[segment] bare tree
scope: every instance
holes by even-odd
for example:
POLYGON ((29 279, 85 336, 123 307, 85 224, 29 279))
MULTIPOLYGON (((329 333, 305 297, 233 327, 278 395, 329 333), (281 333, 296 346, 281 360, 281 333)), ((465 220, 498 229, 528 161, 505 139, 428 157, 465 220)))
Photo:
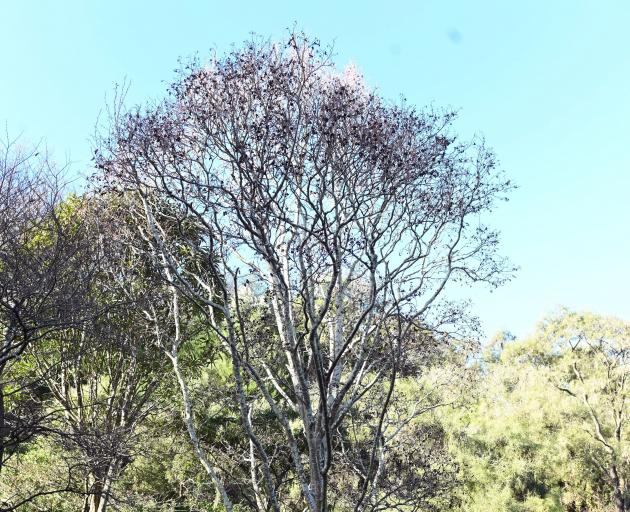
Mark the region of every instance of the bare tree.
MULTIPOLYGON (((328 51, 294 33, 283 45, 254 41, 223 58, 185 68, 166 101, 154 108, 115 115, 110 135, 99 144, 97 160, 107 186, 136 194, 142 206, 139 226, 172 292, 174 311, 179 293, 205 311, 207 327, 213 330, 229 354, 243 429, 250 443, 251 487, 259 509, 281 510, 289 498, 273 468, 279 463, 272 444, 261 437, 257 413, 276 423, 304 504, 310 511, 330 511, 330 479, 350 478, 357 491, 352 506, 356 510, 376 510, 398 505, 400 496, 388 486, 393 441, 412 427, 421 407, 404 414, 392 409, 402 371, 427 348, 421 341, 461 313, 441 305, 440 298, 450 280, 499 284, 506 274, 504 262, 496 256, 497 234, 482 225, 480 218, 511 186, 497 170, 493 154, 479 141, 461 143, 450 133, 451 112, 418 111, 404 103, 391 104, 366 88, 355 71, 335 72, 328 51), (360 465, 349 459, 347 432, 360 420, 357 443, 365 444, 360 465), (254 308, 273 320, 273 328, 262 332, 254 308), (183 260, 193 254, 204 262, 203 271, 183 260), (354 468, 350 477, 336 470, 344 466, 354 468), (186 235, 194 225, 195 238, 186 235)), ((219 470, 206 467, 223 495, 225 509, 232 510, 232 499, 218 479, 219 470)), ((404 503, 413 502, 413 489, 405 489, 404 503)))
POLYGON ((62 173, 54 168, 46 156, 37 150, 27 151, 22 149, 17 142, 7 138, 3 143, 0 158, 0 325, 2 332, 0 343, 0 469, 16 446, 41 430, 43 414, 34 401, 28 401, 25 407, 11 411, 6 408, 8 398, 34 386, 32 382, 12 382, 11 367, 20 360, 28 348, 38 343, 50 333, 77 322, 84 310, 86 285, 93 268, 83 259, 91 249, 80 234, 80 225, 65 226, 62 220, 64 212, 60 204, 63 197, 62 173))
MULTIPOLYGON (((81 305, 85 313, 78 321, 48 332, 36 345, 28 347, 23 354, 23 360, 32 370, 33 378, 45 391, 40 408, 46 413, 45 431, 55 448, 60 448, 69 469, 68 484, 62 486, 49 483, 34 489, 18 489, 8 502, 19 503, 26 496, 37 497, 61 488, 63 492, 84 495, 84 512, 104 512, 112 500, 121 498, 114 485, 125 469, 136 457, 144 439, 148 435, 145 422, 149 414, 157 411, 160 404, 155 392, 163 379, 163 355, 156 338, 154 320, 145 314, 150 305, 152 312, 166 301, 157 292, 162 282, 131 242, 123 204, 119 198, 87 195, 68 199, 63 205, 68 214, 62 221, 65 229, 72 225, 81 226, 81 235, 92 248, 90 255, 94 261, 82 261, 77 264, 96 270, 85 285, 90 304, 81 305)), ((167 324, 160 316, 160 328, 164 329, 167 324)))
POLYGON ((132 324, 124 321, 131 319, 111 311, 93 324, 65 331, 56 336, 52 360, 40 352, 33 355, 42 379, 52 394, 52 404, 64 412, 54 424, 55 437, 68 455, 76 453, 76 473, 81 473, 84 482, 85 512, 104 512, 113 494, 114 484, 128 464, 133 461, 141 444, 142 422, 155 407, 151 399, 161 377, 158 367, 159 358, 151 355, 151 344, 144 345, 138 342, 138 331, 132 324))
MULTIPOLYGON (((146 322, 132 303, 121 302, 119 297, 118 302, 111 305, 90 322, 75 328, 62 331, 49 341, 46 350, 33 351, 32 356, 40 378, 47 387, 52 397, 52 406, 63 411, 55 425, 56 438, 67 453, 77 453, 77 468, 83 468, 85 500, 84 512, 105 512, 113 492, 113 485, 125 468, 135 457, 142 433, 142 422, 157 406, 151 399, 163 375, 159 368, 161 360, 160 354, 152 345, 146 322)), ((117 300, 109 295, 108 300, 117 300)), ((102 286, 101 293, 108 287, 102 286)), ((112 274, 104 273, 110 279, 112 274)))

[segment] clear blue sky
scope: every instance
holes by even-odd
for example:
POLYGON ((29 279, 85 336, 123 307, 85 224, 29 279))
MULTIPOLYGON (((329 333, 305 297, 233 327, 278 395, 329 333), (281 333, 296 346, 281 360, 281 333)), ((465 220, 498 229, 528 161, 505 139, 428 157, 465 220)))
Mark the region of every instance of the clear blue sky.
POLYGON ((522 268, 514 281, 495 292, 473 291, 474 307, 489 334, 504 327, 520 335, 529 333, 543 314, 560 305, 630 318, 630 129, 630 1, 446 1, 250 1, 141 1, 137 0, 59 1, 0 0, 0 122, 6 122, 12 135, 21 132, 32 142, 44 138, 59 160, 71 157, 76 172, 85 172, 89 165, 90 137, 107 93, 126 77, 131 83, 130 101, 160 98, 180 56, 205 55, 213 47, 220 52, 245 39, 252 32, 281 38, 292 24, 327 43, 334 40, 340 67, 353 61, 371 84, 393 99, 402 93, 416 105, 453 106, 462 112, 456 128, 464 135, 483 134, 497 153, 503 167, 521 188, 493 215, 492 223, 503 231, 503 252, 522 268))

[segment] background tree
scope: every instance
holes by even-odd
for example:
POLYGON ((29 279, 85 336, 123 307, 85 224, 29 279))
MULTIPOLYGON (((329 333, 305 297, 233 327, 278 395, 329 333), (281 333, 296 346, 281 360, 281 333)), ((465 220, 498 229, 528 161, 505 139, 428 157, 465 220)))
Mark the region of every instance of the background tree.
POLYGON ((463 410, 447 413, 442 416, 458 461, 463 469, 463 510, 573 511, 616 511, 627 509, 628 449, 626 395, 628 334, 630 326, 626 322, 589 313, 580 314, 563 310, 542 322, 534 335, 522 341, 503 339, 493 347, 489 347, 481 367, 477 398, 463 410))
POLYGON ((141 303, 147 299, 151 284, 150 269, 130 253, 131 247, 121 242, 125 227, 121 207, 111 198, 86 197, 73 204, 74 216, 84 227, 85 235, 98 250, 95 266, 98 270, 90 284, 94 300, 94 314, 76 327, 65 329, 47 338, 45 347, 30 352, 38 377, 51 393, 51 406, 63 409, 63 415, 57 426, 61 443, 67 450, 79 453, 79 467, 83 467, 86 498, 84 510, 88 512, 104 512, 110 499, 113 485, 125 468, 134 459, 142 429, 142 422, 157 405, 153 398, 164 373, 159 368, 163 361, 161 352, 155 343, 153 327, 143 314, 141 303))
MULTIPOLYGON (((449 129, 453 113, 420 112, 402 103, 394 106, 367 89, 354 71, 340 75, 331 67, 330 54, 302 36, 292 35, 284 45, 255 42, 205 66, 190 65, 172 87, 172 96, 155 108, 114 115, 111 135, 100 143, 97 161, 108 187, 134 192, 142 203, 140 228, 172 292, 172 312, 177 310, 178 293, 195 302, 206 315, 206 325, 221 341, 230 360, 241 423, 251 445, 251 484, 258 508, 280 509, 291 489, 283 489, 276 472, 278 439, 267 442, 254 418, 263 414, 282 435, 282 445, 289 449, 292 477, 304 503, 312 511, 328 511, 331 479, 347 478, 337 468, 355 467, 351 478, 358 490, 352 509, 371 510, 402 506, 399 494, 384 489, 384 476, 392 460, 391 443, 415 417, 392 411, 401 370, 425 349, 422 339, 461 316, 455 307, 440 307, 439 299, 451 279, 499 284, 505 276, 504 262, 496 256, 497 234, 481 225, 479 219, 511 186, 497 171, 493 156, 481 142, 459 143, 449 129), (361 464, 346 458, 356 452, 344 449, 344 432, 360 420, 361 464), (274 328, 262 336, 248 311, 252 302, 273 320, 274 328), (183 263, 183 255, 204 261, 203 270, 183 263), (191 225, 198 234, 193 240, 186 235, 191 225), (361 415, 365 403, 376 409, 361 415)), ((214 466, 203 463, 222 495, 225 508, 232 509, 232 499, 214 466)), ((405 507, 414 502, 405 494, 405 507)))
POLYGON ((35 401, 28 398, 35 389, 32 382, 16 381, 13 377, 13 369, 20 361, 25 351, 50 333, 78 322, 84 312, 83 306, 86 302, 86 285, 93 271, 89 255, 91 248, 79 234, 81 226, 64 227, 63 217, 64 211, 58 207, 63 197, 63 177, 44 156, 36 150, 23 150, 18 143, 7 139, 3 143, 0 158, 0 325, 2 332, 0 343, 0 471, 19 444, 40 431, 42 417, 35 401))
POLYGON ((630 324, 614 318, 607 318, 592 314, 581 314, 564 311, 545 325, 542 333, 549 346, 548 353, 559 371, 555 381, 557 388, 579 403, 578 416, 584 428, 591 436, 596 446, 586 456, 612 492, 612 496, 617 512, 625 512, 630 506, 630 491, 628 481, 630 474, 630 452, 627 405, 629 396, 628 383, 630 376, 630 324))

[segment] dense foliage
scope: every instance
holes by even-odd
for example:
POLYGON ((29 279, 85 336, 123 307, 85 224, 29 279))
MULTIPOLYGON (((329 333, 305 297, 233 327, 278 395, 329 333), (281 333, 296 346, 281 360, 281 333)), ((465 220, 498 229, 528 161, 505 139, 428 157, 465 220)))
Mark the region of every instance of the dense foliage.
POLYGON ((629 376, 630 324, 614 318, 608 318, 588 313, 580 314, 563 310, 542 322, 533 337, 518 342, 502 335, 486 350, 479 366, 480 378, 476 396, 467 407, 444 415, 451 438, 451 447, 463 470, 465 510, 555 511, 592 511, 627 510, 629 498, 628 480, 629 444, 626 404, 628 396, 627 381, 629 376))

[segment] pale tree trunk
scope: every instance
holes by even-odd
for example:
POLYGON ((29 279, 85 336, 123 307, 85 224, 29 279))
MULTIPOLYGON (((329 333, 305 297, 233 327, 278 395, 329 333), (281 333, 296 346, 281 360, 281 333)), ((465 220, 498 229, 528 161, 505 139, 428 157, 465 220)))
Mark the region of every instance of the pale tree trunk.
POLYGON ((118 471, 119 466, 117 462, 114 462, 109 466, 107 474, 103 481, 102 485, 101 494, 98 506, 94 512, 105 512, 109 501, 112 486, 116 475, 118 471))
MULTIPOLYGON (((289 292, 283 284, 283 276, 273 275, 273 293, 272 301, 274 314, 279 335, 285 352, 287 369, 290 376, 292 385, 297 397, 298 411, 300 415, 308 447, 309 463, 309 482, 308 486, 303 485, 304 497, 311 512, 321 512, 323 488, 321 481, 319 450, 319 442, 314 430, 318 428, 311 404, 311 399, 304 370, 304 363, 293 349, 297 344, 297 339, 292 321, 292 316, 290 298, 287 296, 289 292)), ((271 268, 272 273, 276 269, 271 268)))
POLYGON ((83 509, 83 512, 98 512, 100 503, 101 503, 103 490, 103 484, 101 480, 90 473, 87 478, 86 486, 86 490, 89 494, 85 498, 83 509))
POLYGON ((183 403, 184 411, 184 420, 195 454, 210 477, 217 491, 221 497, 226 511, 232 512, 233 506, 221 481, 216 470, 210 462, 199 440, 194 422, 192 407, 187 384, 186 383, 179 367, 179 361, 176 353, 167 353, 173 367, 173 370, 179 385, 183 403))
POLYGON ((97 488, 94 489, 94 495, 92 493, 88 499, 88 503, 87 512, 99 512, 102 497, 100 493, 101 492, 100 487, 100 483, 97 488))
MULTIPOLYGON (((204 468, 214 485, 217 492, 221 497, 224 506, 227 512, 232 512, 233 505, 222 483, 217 471, 213 466, 200 442, 194 421, 192 406, 188 387, 179 365, 178 353, 182 340, 180 321, 180 309, 178 291, 173 284, 174 280, 168 265, 166 253, 162 252, 166 269, 166 276, 170 285, 172 312, 175 331, 169 350, 164 346, 165 353, 171 362, 174 374, 179 385, 183 404, 184 421, 193 447, 193 451, 204 468)), ((143 202, 149 226, 156 241, 161 239, 157 230, 156 224, 144 197, 143 202)), ((157 317, 155 317, 155 329, 159 332, 157 317)))
POLYGON ((98 477, 91 475, 88 478, 88 492, 90 493, 86 498, 84 505, 84 512, 106 512, 112 487, 117 470, 118 464, 113 461, 109 466, 104 476, 98 477))

